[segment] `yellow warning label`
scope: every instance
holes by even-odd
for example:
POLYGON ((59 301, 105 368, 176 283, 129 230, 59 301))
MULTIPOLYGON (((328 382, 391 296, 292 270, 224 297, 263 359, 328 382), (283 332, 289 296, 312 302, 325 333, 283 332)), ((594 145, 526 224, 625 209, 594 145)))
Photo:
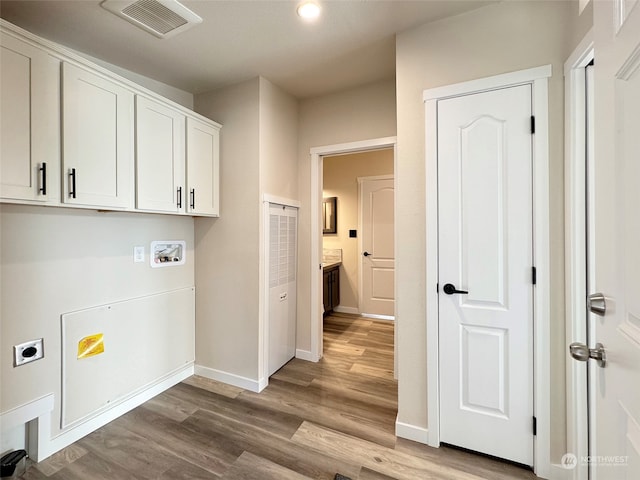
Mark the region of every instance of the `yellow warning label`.
POLYGON ((103 334, 99 333, 85 337, 78 342, 78 353, 77 358, 80 359, 89 357, 97 355, 104 352, 103 334))

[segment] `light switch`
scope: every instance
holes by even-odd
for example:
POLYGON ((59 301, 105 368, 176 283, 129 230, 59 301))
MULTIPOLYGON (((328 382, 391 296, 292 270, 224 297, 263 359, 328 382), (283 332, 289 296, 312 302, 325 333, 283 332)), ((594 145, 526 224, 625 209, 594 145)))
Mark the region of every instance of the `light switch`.
POLYGON ((144 262, 144 246, 134 246, 134 263, 137 263, 144 262))

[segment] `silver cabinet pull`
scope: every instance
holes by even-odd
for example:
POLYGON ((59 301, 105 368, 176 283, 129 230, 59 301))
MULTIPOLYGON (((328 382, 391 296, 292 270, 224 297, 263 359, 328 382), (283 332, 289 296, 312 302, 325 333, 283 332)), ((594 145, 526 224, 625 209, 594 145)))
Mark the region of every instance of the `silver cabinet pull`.
POLYGON ((595 348, 591 349, 586 345, 578 342, 574 342, 569 347, 570 355, 576 360, 586 362, 589 358, 596 360, 599 366, 603 369, 606 365, 606 353, 603 344, 599 343, 596 344, 595 348))

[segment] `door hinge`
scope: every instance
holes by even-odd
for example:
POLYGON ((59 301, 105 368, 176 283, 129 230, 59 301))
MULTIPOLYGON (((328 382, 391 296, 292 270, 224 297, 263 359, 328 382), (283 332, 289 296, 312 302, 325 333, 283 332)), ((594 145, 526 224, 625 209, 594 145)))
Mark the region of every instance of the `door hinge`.
POLYGON ((530 119, 531 134, 535 134, 535 116, 531 116, 530 119))
POLYGON ((537 434, 537 420, 535 416, 532 417, 533 435, 536 436, 537 434))
POLYGON ((537 281, 537 271, 535 266, 533 266, 532 269, 532 284, 535 285, 536 285, 537 281))
POLYGON ((436 293, 439 293, 439 283, 437 283, 436 286, 436 293))

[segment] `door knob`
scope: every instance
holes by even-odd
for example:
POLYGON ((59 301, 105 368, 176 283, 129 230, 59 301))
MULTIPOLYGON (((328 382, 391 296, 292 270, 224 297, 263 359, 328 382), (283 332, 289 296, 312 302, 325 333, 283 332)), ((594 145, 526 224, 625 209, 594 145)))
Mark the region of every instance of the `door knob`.
POLYGON ((367 257, 371 255, 369 252, 366 251, 362 254, 366 257, 367 257))
POLYGON ((448 295, 457 294, 468 294, 468 291, 458 290, 456 288, 453 284, 448 283, 444 285, 443 289, 444 293, 448 295))
POLYGON ((600 293, 594 293, 587 296, 587 304, 590 312, 596 314, 603 317, 606 313, 606 302, 604 294, 600 293))
POLYGON ((569 349, 571 356, 576 360, 586 362, 590 358, 596 360, 599 366, 603 369, 606 365, 606 355, 604 347, 600 342, 596 344, 595 348, 591 349, 586 345, 578 342, 570 343, 569 349))

